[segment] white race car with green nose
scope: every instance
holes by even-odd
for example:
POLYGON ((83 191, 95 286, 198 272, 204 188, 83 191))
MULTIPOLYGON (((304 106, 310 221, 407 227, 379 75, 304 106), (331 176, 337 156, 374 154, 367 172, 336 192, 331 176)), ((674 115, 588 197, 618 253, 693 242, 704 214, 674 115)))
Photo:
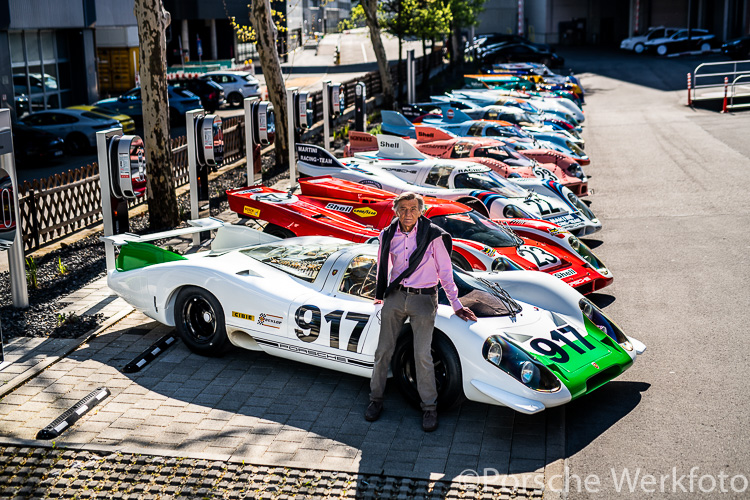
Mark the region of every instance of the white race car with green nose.
MULTIPOLYGON (((108 270, 108 284, 112 290, 146 315, 166 325, 175 326, 181 338, 192 351, 206 355, 219 355, 232 346, 370 378, 380 329, 380 305, 374 304, 377 245, 356 243, 328 237, 296 237, 283 240, 244 226, 233 226, 214 219, 190 221, 195 227, 142 236, 127 234, 103 238, 120 249, 114 268, 108 270), (149 242, 210 230, 218 231, 208 251, 182 255, 157 247, 149 242)), ((454 272, 461 302, 474 311, 479 320, 467 323, 455 315, 442 289, 437 296, 439 301, 432 347, 439 396, 438 407, 449 408, 463 399, 504 406, 529 414, 565 403, 593 391, 629 368, 646 346, 623 333, 604 313, 579 293, 555 277, 536 271, 492 272, 454 272)), ((419 400, 415 382, 411 332, 408 322, 404 327, 390 368, 400 390, 414 403, 419 400)))

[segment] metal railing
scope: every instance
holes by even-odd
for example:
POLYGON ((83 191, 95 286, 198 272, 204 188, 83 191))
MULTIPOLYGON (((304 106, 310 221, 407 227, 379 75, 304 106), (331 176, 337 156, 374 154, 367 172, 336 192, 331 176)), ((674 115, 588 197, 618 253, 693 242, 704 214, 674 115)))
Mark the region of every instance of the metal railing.
POLYGON ((730 95, 729 93, 730 103, 727 105, 727 109, 747 108, 750 107, 750 102, 734 104, 735 97, 750 97, 750 85, 747 85, 747 91, 743 93, 738 94, 736 90, 737 82, 743 79, 750 80, 750 74, 743 74, 738 76, 732 81, 730 95))
POLYGON ((701 100, 719 99, 724 97, 724 78, 727 77, 732 81, 739 76, 746 76, 750 75, 750 60, 743 60, 741 61, 734 61, 707 63, 702 63, 695 68, 692 73, 692 88, 688 89, 691 94, 690 99, 693 102, 701 100))

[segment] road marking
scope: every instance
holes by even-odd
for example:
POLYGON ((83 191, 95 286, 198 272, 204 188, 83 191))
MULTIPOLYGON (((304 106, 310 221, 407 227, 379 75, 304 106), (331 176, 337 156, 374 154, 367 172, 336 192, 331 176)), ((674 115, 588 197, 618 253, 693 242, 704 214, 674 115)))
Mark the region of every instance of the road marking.
POLYGON ((361 43, 361 47, 363 58, 365 63, 368 62, 364 43, 361 43))

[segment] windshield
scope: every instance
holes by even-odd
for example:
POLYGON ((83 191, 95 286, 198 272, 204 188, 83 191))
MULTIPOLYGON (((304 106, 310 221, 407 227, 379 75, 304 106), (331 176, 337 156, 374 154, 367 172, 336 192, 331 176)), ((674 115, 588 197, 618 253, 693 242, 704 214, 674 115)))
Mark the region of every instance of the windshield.
POLYGON ((457 174, 454 179, 454 184, 456 188, 476 189, 492 191, 509 198, 525 197, 527 193, 525 190, 493 172, 468 172, 457 174))
POLYGON ((530 159, 519 154, 507 146, 503 145, 504 146, 486 146, 477 148, 473 155, 476 157, 488 157, 505 163, 509 165, 522 167, 529 166, 534 166, 534 162, 530 160, 530 159))
POLYGON ((321 243, 308 242, 304 243, 292 243, 280 242, 252 247, 240 252, 244 255, 274 267, 291 275, 309 282, 313 282, 328 257, 339 250, 353 244, 349 242, 327 242, 321 243))
MULTIPOLYGON (((462 304, 472 310, 477 317, 509 316, 513 317, 522 310, 521 306, 503 289, 498 285, 486 279, 478 279, 464 272, 453 270, 454 281, 458 290, 458 296, 462 304)), ((444 291, 441 286, 438 295, 438 303, 451 306, 444 291)))
POLYGON ((486 127, 486 136, 516 137, 525 138, 530 138, 531 136, 527 133, 518 127, 512 126, 506 126, 495 125, 486 127))
POLYGON ((516 247, 524 242, 510 229, 502 226, 472 210, 468 212, 432 217, 431 221, 446 231, 454 238, 464 239, 474 241, 493 248, 508 247, 516 247))

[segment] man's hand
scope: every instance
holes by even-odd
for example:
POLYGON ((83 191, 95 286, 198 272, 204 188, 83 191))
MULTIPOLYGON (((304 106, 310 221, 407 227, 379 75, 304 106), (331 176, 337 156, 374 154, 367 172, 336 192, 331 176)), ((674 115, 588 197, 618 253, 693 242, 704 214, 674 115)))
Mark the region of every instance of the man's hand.
POLYGON ((477 321, 477 318, 475 314, 470 309, 466 307, 462 307, 461 309, 455 311, 455 314, 460 318, 465 321, 477 321))
POLYGON ((381 300, 375 299, 373 303, 375 304, 373 305, 378 305, 383 304, 383 300, 381 300))

